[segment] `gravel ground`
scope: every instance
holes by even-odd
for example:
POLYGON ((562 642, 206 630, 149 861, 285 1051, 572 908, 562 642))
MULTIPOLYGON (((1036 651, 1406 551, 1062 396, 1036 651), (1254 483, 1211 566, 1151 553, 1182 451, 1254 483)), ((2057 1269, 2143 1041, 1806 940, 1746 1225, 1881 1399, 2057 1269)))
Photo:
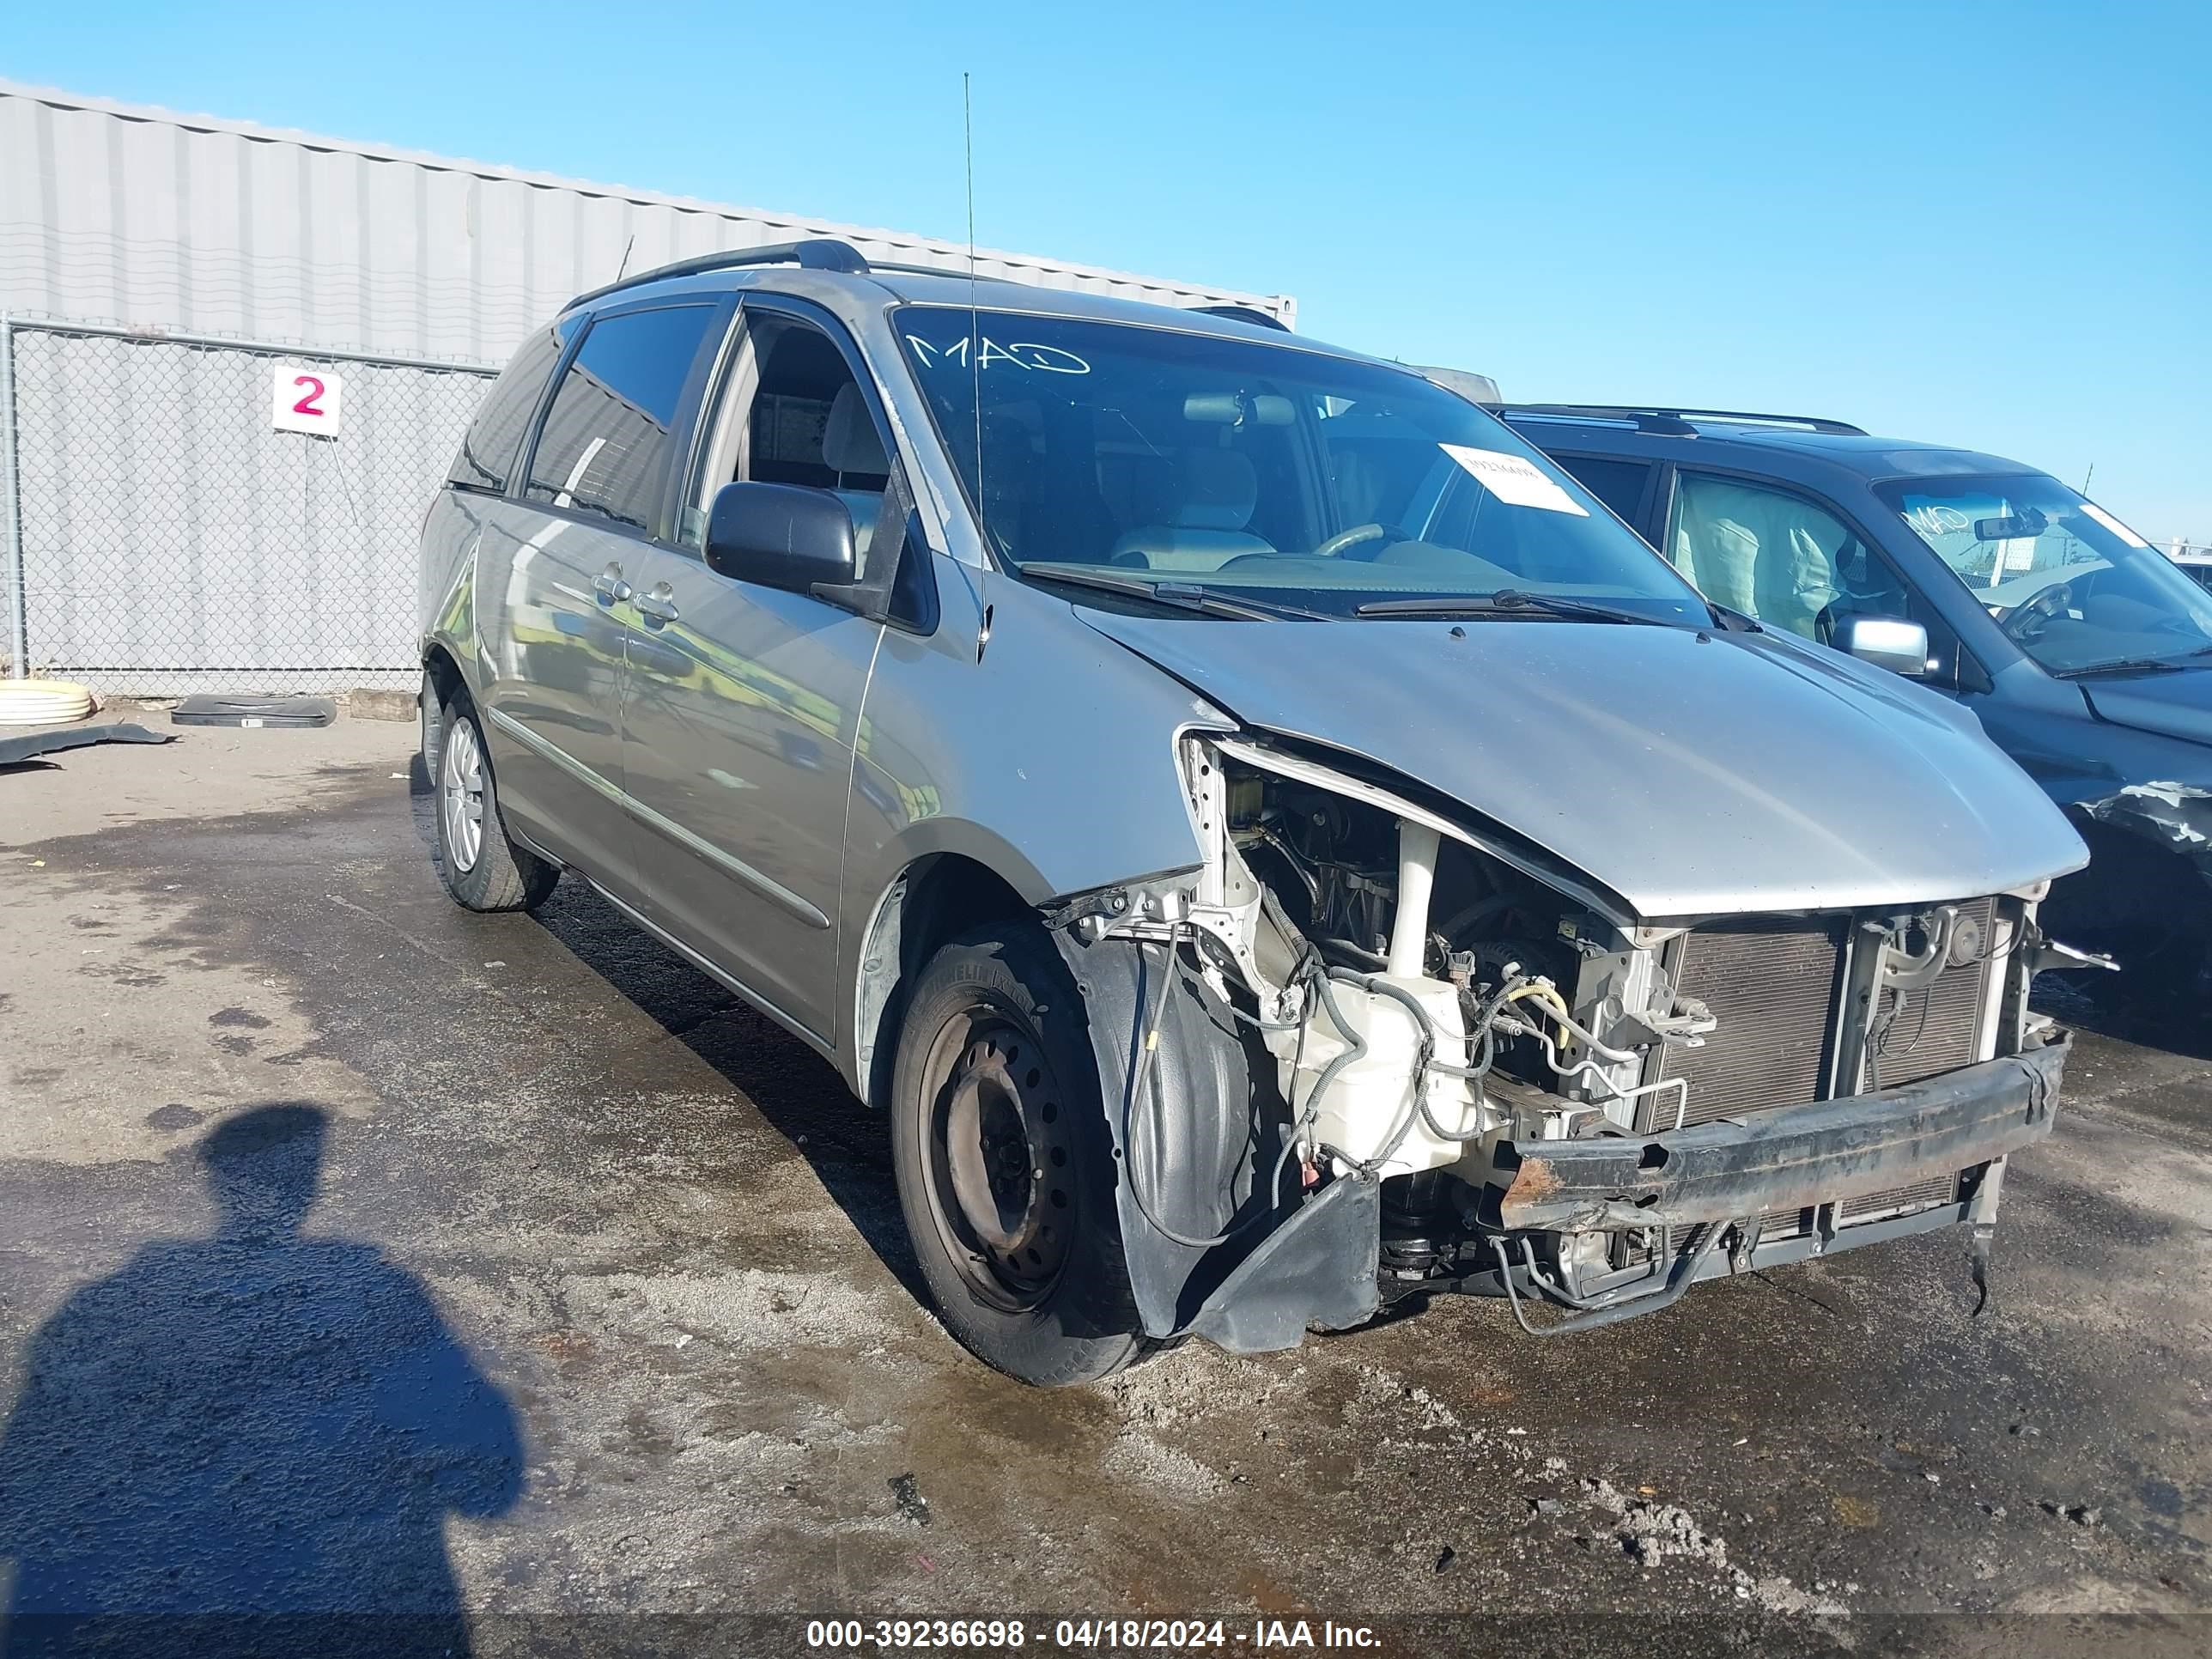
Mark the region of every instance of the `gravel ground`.
MULTIPOLYGON (((538 917, 471 918, 439 891, 408 726, 348 720, 324 732, 197 732, 167 748, 90 748, 0 778, 0 1583, 27 1604, 59 1595, 156 1616, 71 1636, 135 1651, 218 1650, 234 1631, 210 1619, 241 1605, 362 1613, 362 1651, 803 1651, 808 1618, 1024 1618, 1034 1649, 1060 1618, 1223 1619, 1225 1650, 1300 1620, 1372 1626, 1382 1651, 2176 1652, 2212 1649, 2212 1051, 2204 1031, 2084 1030, 2057 1134, 2010 1173, 1990 1316, 1973 1322, 1962 1237, 1948 1232, 1698 1289, 1673 1310, 1583 1339, 1528 1340, 1499 1304, 1445 1298, 1420 1316, 1255 1359, 1187 1345, 1089 1392, 1026 1391, 966 1358, 917 1298, 881 1132, 823 1063, 569 884, 538 917)), ((327 1624, 255 1626, 239 1651, 340 1651, 327 1624)), ((21 1620, 14 1651, 70 1634, 21 1620)))

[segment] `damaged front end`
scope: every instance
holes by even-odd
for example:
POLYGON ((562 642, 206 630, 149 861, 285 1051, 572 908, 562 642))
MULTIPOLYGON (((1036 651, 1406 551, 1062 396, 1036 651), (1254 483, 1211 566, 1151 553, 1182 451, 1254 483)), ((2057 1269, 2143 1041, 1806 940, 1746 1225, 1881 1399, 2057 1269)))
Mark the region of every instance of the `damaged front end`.
POLYGON ((2041 889, 1845 911, 1648 921, 1588 877, 1406 785, 1310 746, 1215 733, 1186 735, 1180 757, 1204 859, 1197 871, 1079 896, 1048 917, 1088 1006, 1118 1164, 1117 1205, 1132 1286, 1148 1335, 1198 1334, 1243 1352, 1294 1346, 1310 1327, 1348 1328, 1393 1302, 1449 1291, 1504 1295, 1532 1334, 1585 1329, 1664 1307, 1698 1281, 1957 1223, 1969 1224, 1981 1283, 2007 1156, 2050 1133, 2068 1040, 2027 1006, 2028 981, 2045 955, 2034 914, 2041 889))
MULTIPOLYGON (((2057 881, 2043 911, 2048 924, 2100 954, 2052 967, 2122 968, 2125 977, 2106 982, 2111 989, 2143 1007, 2201 1006, 2212 972, 2212 789, 2173 780, 2129 783, 2109 793, 2087 795, 2067 808, 2094 855, 2087 868, 2057 881)), ((2083 982, 2085 989, 2094 989, 2101 975, 2083 982)))

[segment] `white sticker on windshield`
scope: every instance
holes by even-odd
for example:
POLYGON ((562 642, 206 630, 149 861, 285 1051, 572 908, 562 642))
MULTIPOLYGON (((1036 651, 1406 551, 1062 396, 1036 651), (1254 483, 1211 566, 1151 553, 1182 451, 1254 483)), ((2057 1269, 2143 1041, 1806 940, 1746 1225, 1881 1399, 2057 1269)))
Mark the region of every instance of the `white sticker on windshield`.
POLYGON ((1587 517, 1589 514, 1559 486, 1525 458, 1464 446, 1445 443, 1438 446, 1492 494, 1509 504, 1587 517))
POLYGON ((2083 500, 2081 504, 2082 510, 2098 523, 2120 538, 2129 545, 2138 549, 2149 547, 2150 544, 2112 515, 2094 503, 2083 500))

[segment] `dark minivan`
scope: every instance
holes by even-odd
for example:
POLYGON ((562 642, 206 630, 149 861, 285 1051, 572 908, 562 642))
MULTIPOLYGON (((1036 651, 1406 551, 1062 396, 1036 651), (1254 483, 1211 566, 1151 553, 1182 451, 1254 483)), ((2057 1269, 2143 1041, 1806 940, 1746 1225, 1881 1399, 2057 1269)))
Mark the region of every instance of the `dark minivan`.
POLYGON ((2045 910, 2055 933, 2119 956, 2129 990, 2194 994, 2212 936, 2212 597, 2113 514, 2045 473, 1985 453, 1875 436, 1836 420, 1654 407, 1508 404, 1498 410, 1511 426, 1565 466, 1715 602, 1759 622, 1893 667, 1972 708, 1990 735, 2069 813, 2093 851, 2090 868, 2058 882, 2045 910))

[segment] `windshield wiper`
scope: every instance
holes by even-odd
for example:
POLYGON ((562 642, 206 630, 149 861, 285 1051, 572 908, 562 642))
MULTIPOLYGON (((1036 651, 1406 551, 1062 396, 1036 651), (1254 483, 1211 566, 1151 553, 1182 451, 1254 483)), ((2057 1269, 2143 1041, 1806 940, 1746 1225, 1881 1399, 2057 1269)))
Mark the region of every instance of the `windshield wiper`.
POLYGON ((1092 572, 1028 568, 1022 574, 1036 581, 1063 584, 1123 595, 1198 614, 1246 620, 1272 620, 1290 617, 1314 620, 1332 620, 1322 613, 1270 602, 1229 596, 1196 584, 1147 580, 1092 572))
POLYGON ((2053 678, 2069 680, 2113 674, 2180 672, 2184 665, 2181 661, 2172 659, 2121 659, 2069 669, 2051 671, 2053 678))
POLYGON ((1354 611, 1356 616, 1431 617, 1510 616, 1523 611, 1572 618, 1638 625, 1682 626, 1686 624, 1600 602, 1504 587, 1487 595, 1377 600, 1360 605, 1354 611))

